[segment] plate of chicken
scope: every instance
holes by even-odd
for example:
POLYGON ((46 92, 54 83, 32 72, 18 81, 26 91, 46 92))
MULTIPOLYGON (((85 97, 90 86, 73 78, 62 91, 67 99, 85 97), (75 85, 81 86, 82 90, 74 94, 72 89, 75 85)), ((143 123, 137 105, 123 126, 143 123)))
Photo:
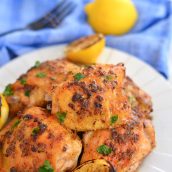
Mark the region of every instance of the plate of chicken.
MULTIPOLYGON (((170 172, 172 169, 170 162, 172 162, 172 151, 171 147, 172 143, 172 105, 171 101, 172 93, 172 88, 168 82, 162 77, 151 67, 128 54, 109 48, 105 48, 101 54, 96 64, 88 65, 76 64, 65 59, 65 45, 45 48, 22 56, 11 62, 0 69, 0 92, 4 92, 4 96, 9 106, 9 118, 7 124, 0 130, 0 172, 60 172, 64 171, 79 172, 94 172, 98 171, 103 172, 170 172)), ((2 97, 0 105, 2 107, 2 97)))

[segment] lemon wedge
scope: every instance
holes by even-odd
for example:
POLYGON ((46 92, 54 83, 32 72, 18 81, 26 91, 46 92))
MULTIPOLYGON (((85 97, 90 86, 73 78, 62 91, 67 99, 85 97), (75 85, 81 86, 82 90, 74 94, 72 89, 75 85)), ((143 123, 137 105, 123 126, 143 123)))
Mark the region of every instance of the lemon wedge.
POLYGON ((121 35, 128 32, 135 24, 137 20, 138 16, 137 10, 131 0, 94 0, 96 1, 90 3, 85 6, 85 10, 87 14, 88 18, 88 21, 95 31, 99 33, 117 35, 121 35))
POLYGON ((90 160, 83 163, 79 166, 75 168, 72 172, 115 172, 115 170, 111 164, 107 161, 103 159, 96 159, 94 160, 90 160))
POLYGON ((9 107, 4 96, 1 94, 0 95, 0 129, 3 127, 6 122, 8 118, 9 111, 9 107))
POLYGON ((67 58, 71 61, 84 64, 91 64, 96 63, 98 57, 100 53, 101 53, 105 46, 105 39, 103 35, 101 34, 95 34, 85 37, 81 38, 73 42, 68 45, 66 50, 67 58))

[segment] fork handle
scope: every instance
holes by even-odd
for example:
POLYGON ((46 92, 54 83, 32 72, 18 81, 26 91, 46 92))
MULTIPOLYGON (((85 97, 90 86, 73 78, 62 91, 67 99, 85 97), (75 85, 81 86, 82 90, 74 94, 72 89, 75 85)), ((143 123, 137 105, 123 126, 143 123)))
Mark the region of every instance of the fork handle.
POLYGON ((18 32, 16 31, 21 31, 26 29, 28 28, 17 28, 19 29, 10 30, 6 32, 0 33, 0 37, 4 36, 11 33, 18 32))

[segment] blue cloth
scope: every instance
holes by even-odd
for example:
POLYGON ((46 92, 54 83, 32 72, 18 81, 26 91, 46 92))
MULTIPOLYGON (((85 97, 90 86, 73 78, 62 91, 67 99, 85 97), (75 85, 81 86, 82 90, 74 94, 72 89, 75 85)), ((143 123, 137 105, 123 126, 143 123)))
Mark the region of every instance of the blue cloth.
MULTIPOLYGON (((130 33, 122 36, 107 36, 107 45, 124 51, 132 54, 150 64, 166 77, 168 77, 168 56, 172 30, 172 4, 170 0, 133 0, 139 13, 139 18, 137 23, 130 33)), ((75 0, 77 6, 74 12, 70 15, 55 29, 44 29, 36 31, 26 30, 16 32, 0 37, 0 67, 11 59, 17 56, 44 46, 56 44, 67 43, 80 37, 88 35, 93 33, 93 30, 87 22, 85 13, 84 12, 84 5, 91 0, 75 0)), ((12 29, 24 27, 31 22, 41 17, 53 8, 60 0, 28 0, 30 1, 23 0, 1 0, 0 11, 0 33, 2 33, 12 29)))

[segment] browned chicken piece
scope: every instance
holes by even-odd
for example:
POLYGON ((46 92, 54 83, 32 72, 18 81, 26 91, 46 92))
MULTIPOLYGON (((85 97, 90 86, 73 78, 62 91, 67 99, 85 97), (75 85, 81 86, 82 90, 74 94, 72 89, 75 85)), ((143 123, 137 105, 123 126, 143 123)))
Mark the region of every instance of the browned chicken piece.
POLYGON ((124 83, 124 90, 128 98, 130 103, 131 103, 132 110, 135 115, 140 115, 137 117, 141 118, 144 118, 151 119, 151 115, 150 114, 152 111, 152 104, 151 97, 145 92, 140 88, 128 77, 126 77, 124 83))
POLYGON ((99 129, 110 128, 121 124, 126 122, 129 117, 130 119, 131 108, 129 103, 127 97, 123 95, 122 88, 125 75, 125 69, 122 64, 114 65, 96 64, 98 65, 94 65, 88 66, 82 69, 80 73, 76 73, 69 79, 61 85, 57 87, 53 94, 52 101, 52 114, 58 115, 62 113, 65 114, 64 125, 69 128, 74 130, 81 131, 85 131, 99 129))
POLYGON ((77 135, 68 130, 58 123, 58 121, 54 115, 50 115, 47 111, 38 107, 33 107, 26 110, 23 114, 16 117, 0 132, 1 158, 0 171, 3 172, 15 171, 20 172, 37 172, 39 168, 44 166, 44 162, 48 161, 55 172, 60 172, 73 169, 77 164, 78 158, 82 149, 82 145, 80 140, 77 135))
POLYGON ((143 122, 137 119, 129 120, 127 124, 123 124, 120 126, 113 129, 107 129, 87 132, 84 136, 83 140, 84 144, 84 149, 81 161, 81 163, 85 162, 85 161, 94 159, 103 158, 107 160, 113 165, 117 172, 135 172, 138 167, 141 163, 144 158, 149 154, 155 145, 155 138, 154 129, 150 120, 146 120, 143 122))
POLYGON ((81 68, 78 66, 66 60, 51 60, 53 61, 48 61, 41 64, 38 64, 30 69, 27 73, 21 76, 20 77, 14 84, 9 85, 9 86, 11 92, 10 96, 6 96, 8 103, 10 107, 10 115, 15 115, 18 111, 24 109, 22 108, 27 107, 36 106, 43 107, 47 106, 49 109, 51 105, 51 96, 52 92, 54 89, 56 87, 68 78, 69 74, 70 76, 73 71, 74 73, 81 68))

